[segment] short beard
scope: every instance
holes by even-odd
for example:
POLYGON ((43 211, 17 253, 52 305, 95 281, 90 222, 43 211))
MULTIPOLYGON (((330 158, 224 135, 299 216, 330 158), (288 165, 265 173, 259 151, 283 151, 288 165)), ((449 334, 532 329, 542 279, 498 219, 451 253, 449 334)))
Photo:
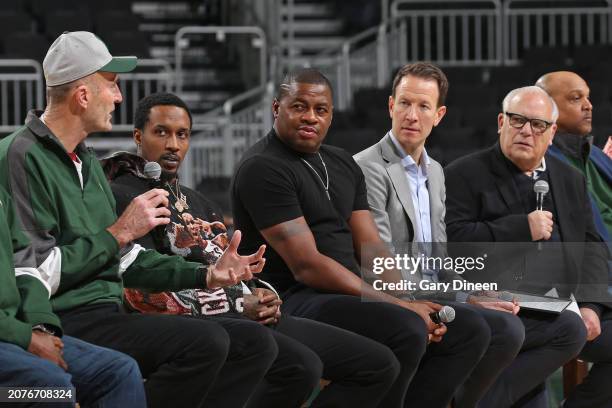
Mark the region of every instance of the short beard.
POLYGON ((166 171, 162 169, 162 174, 161 172, 160 180, 163 182, 172 182, 176 179, 178 178, 178 172, 171 173, 166 171))

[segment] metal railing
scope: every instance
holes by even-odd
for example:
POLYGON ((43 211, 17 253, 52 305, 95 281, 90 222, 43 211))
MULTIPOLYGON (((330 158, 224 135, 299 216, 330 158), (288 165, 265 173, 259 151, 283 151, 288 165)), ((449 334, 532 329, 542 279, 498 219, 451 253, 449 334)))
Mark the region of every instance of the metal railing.
MULTIPOLYGON (((346 110, 352 105, 352 94, 361 87, 383 87, 388 85, 393 69, 412 60, 428 59, 442 66, 471 66, 515 64, 529 47, 542 46, 612 44, 612 0, 602 0, 601 7, 576 8, 566 7, 533 8, 527 1, 510 0, 502 7, 499 0, 469 0, 472 9, 459 8, 464 0, 448 0, 433 2, 410 0, 396 0, 390 7, 390 17, 380 24, 350 38, 338 47, 315 56, 312 61, 328 59, 326 64, 316 66, 328 75, 333 83, 337 109, 346 110)), ((259 27, 184 27, 175 35, 176 69, 175 75, 167 62, 140 60, 141 72, 122 74, 120 85, 125 99, 116 112, 114 131, 131 130, 132 115, 139 98, 157 90, 182 90, 182 69, 184 61, 184 50, 192 35, 214 34, 219 41, 232 34, 253 36, 252 46, 259 49, 260 86, 227 100, 222 106, 195 119, 190 152, 182 169, 182 176, 187 185, 194 186, 204 177, 230 176, 243 152, 272 127, 270 108, 272 103, 273 87, 268 81, 266 36, 259 27)), ((27 111, 33 107, 44 107, 44 87, 40 65, 35 61, 19 60, 31 73, 0 73, 0 131, 9 132, 21 125, 27 111)), ((135 148, 131 138, 89 139, 90 144, 100 152, 135 148)), ((0 60, 0 68, 8 66, 16 61, 0 60)))
POLYGON ((317 66, 330 80, 334 86, 335 102, 335 107, 340 110, 347 110, 352 104, 352 96, 358 89, 366 87, 384 87, 390 75, 390 66, 389 59, 391 55, 397 56, 398 54, 389 52, 390 48, 395 49, 399 46, 395 45, 396 38, 387 38, 387 32, 391 26, 390 21, 364 31, 346 40, 339 49, 325 51, 317 55, 313 60, 321 62, 317 66), (334 50, 337 54, 334 57, 334 50))
MULTIPOLYGON (((186 185, 194 187, 203 177, 231 176, 238 160, 246 149, 269 131, 272 125, 271 112, 273 93, 273 83, 268 83, 230 99, 220 108, 194 122, 191 147, 182 170, 182 178, 186 185), (255 103, 245 106, 243 102, 254 99, 255 103)), ((0 60, 0 132, 9 133, 22 126, 28 110, 35 108, 44 108, 44 88, 41 65, 37 62, 29 60, 0 60)), ((168 62, 152 60, 140 60, 139 65, 145 72, 134 72, 121 75, 120 88, 125 99, 116 111, 113 131, 132 131, 133 113, 140 98, 156 91, 172 91, 174 77, 168 62)), ((99 158, 119 150, 135 151, 135 143, 131 137, 95 137, 87 140, 87 144, 95 150, 99 158)))
POLYGON ((520 1, 509 0, 504 5, 504 63, 509 65, 518 63, 527 49, 538 47, 561 47, 606 44, 612 43, 612 2, 608 0, 602 0, 599 6, 592 4, 588 7, 584 7, 577 3, 558 2, 557 7, 535 7, 524 0, 520 1))
MULTIPOLYGON (((289 68, 293 68, 293 59, 297 53, 295 47, 295 17, 294 0, 286 0, 287 17, 286 24, 287 29, 286 34, 287 38, 286 39, 287 64, 289 68)), ((281 24, 282 27, 282 21, 281 24)))
POLYGON ((381 22, 383 23, 388 21, 390 12, 390 5, 389 0, 381 0, 381 22))
POLYGON ((401 36, 410 40, 408 46, 409 52, 408 57, 410 61, 423 60, 432 61, 442 66, 500 65, 502 61, 502 8, 500 0, 447 0, 436 2, 417 0, 396 0, 391 6, 391 18, 407 17, 399 20, 401 36), (469 4, 469 8, 465 8, 465 4, 469 4))
MULTIPOLYGON (((11 132, 23 125, 27 112, 32 109, 41 109, 45 108, 44 83, 41 64, 33 60, 10 60, 0 59, 0 132, 11 132), (15 72, 3 72, 11 68, 15 68, 15 72), (25 72, 29 69, 33 72, 25 72)), ((168 62, 162 60, 140 59, 135 71, 122 74, 119 84, 124 100, 115 111, 114 118, 113 132, 131 131, 134 112, 140 99, 154 92, 169 91, 173 90, 173 78, 171 66, 168 62)))
POLYGON ((259 49, 259 84, 264 87, 268 79, 267 60, 267 42, 265 33, 260 27, 252 26, 187 26, 179 29, 175 35, 175 61, 176 91, 180 94, 183 90, 183 50, 189 46, 189 41, 188 36, 199 35, 206 35, 215 34, 217 41, 224 41, 227 35, 246 35, 253 36, 251 44, 254 48, 259 49))
MULTIPOLYGON (((189 187, 195 188, 203 178, 216 177, 221 176, 230 177, 233 173, 235 167, 244 152, 259 138, 265 135, 271 129, 262 123, 198 123, 192 130, 189 152, 185 157, 181 169, 181 182, 189 187)), ((136 147, 134 140, 129 137, 115 137, 113 138, 94 138, 86 140, 87 145, 95 150, 98 159, 117 151, 129 151, 135 153, 136 147)))
POLYGON ((88 138, 85 142, 87 146, 93 149, 98 159, 106 157, 118 151, 125 151, 133 153, 136 153, 136 145, 132 137, 116 137, 108 138, 100 137, 98 138, 88 138))
POLYGON ((262 124, 210 124, 210 128, 193 134, 190 151, 185 159, 185 163, 182 167, 181 176, 185 183, 190 183, 193 187, 206 177, 231 177, 236 166, 242 155, 254 142, 249 136, 254 135, 255 131, 263 136, 265 131, 262 124))
POLYGON ((271 107, 273 98, 274 86, 273 82, 269 82, 263 87, 258 87, 236 96, 225 102, 221 110, 216 110, 201 117, 204 122, 199 125, 207 127, 199 132, 193 132, 189 161, 190 174, 187 175, 188 179, 195 184, 204 177, 219 176, 231 176, 237 163, 245 150, 266 134, 272 128, 271 107), (240 110, 234 110, 242 102, 256 97, 256 102, 240 110))
POLYGON ((502 5, 500 0, 446 0, 434 2, 419 0, 395 0, 390 7, 390 16, 377 27, 373 27, 348 39, 341 47, 328 50, 313 58, 314 63, 328 76, 334 85, 336 107, 343 110, 351 107, 353 94, 361 87, 383 87, 388 85, 393 69, 410 61, 429 60, 443 67, 456 66, 484 66, 515 65, 520 62, 527 49, 538 47, 612 45, 612 0, 591 0, 586 8, 577 1, 559 1, 555 6, 543 8, 527 0, 509 0, 502 5), (459 7, 468 4, 469 8, 459 7))
POLYGON ((113 130, 114 132, 131 131, 134 115, 139 101, 146 96, 156 92, 171 92, 173 89, 174 76, 171 66, 167 61, 158 59, 139 59, 137 67, 134 71, 120 75, 119 87, 123 96, 123 102, 115 109, 113 130))
MULTIPOLYGON (((219 135, 221 134, 219 126, 213 123, 201 123, 194 126, 192 130, 193 134, 189 152, 184 159, 181 169, 181 182, 189 187, 195 187, 202 177, 223 174, 219 168, 222 163, 221 157, 224 146, 224 142, 219 135)), ((100 159, 118 151, 125 151, 136 153, 136 145, 132 137, 98 137, 86 139, 86 144, 94 150, 97 157, 100 159)))
POLYGON ((313 59, 319 69, 327 75, 335 88, 335 106, 341 110, 350 109, 354 92, 365 87, 376 87, 381 88, 389 84, 393 69, 406 63, 411 60, 429 60, 441 66, 469 66, 502 65, 502 10, 500 0, 482 0, 468 1, 472 5, 479 4, 480 8, 465 9, 460 7, 464 0, 447 0, 434 3, 421 0, 396 0, 391 6, 391 16, 383 21, 379 26, 372 27, 346 40, 340 48, 331 49, 317 55, 313 59))
MULTIPOLYGON (((204 177, 230 177, 233 173, 235 167, 245 150, 266 134, 272 128, 271 108, 274 88, 271 82, 264 87, 259 87, 236 96, 225 102, 222 108, 198 117, 194 117, 194 121, 189 152, 184 159, 181 169, 181 182, 190 187, 195 187, 204 177), (250 105, 245 108, 237 110, 240 103, 251 98, 255 98, 259 101, 250 105)), ((88 139, 87 144, 95 150, 98 157, 103 157, 119 150, 135 152, 135 144, 132 138, 128 137, 96 138, 88 139)))
POLYGON ((34 60, 20 59, 0 59, 0 132, 7 133, 12 132, 23 125, 26 116, 28 111, 35 108, 40 109, 44 108, 44 94, 42 68, 40 64, 34 60))
POLYGON ((246 102, 251 102, 255 101, 255 103, 259 102, 267 87, 261 85, 234 96, 225 101, 221 106, 211 110, 200 116, 200 118, 204 120, 217 118, 224 115, 230 114, 236 110, 236 107, 246 102))

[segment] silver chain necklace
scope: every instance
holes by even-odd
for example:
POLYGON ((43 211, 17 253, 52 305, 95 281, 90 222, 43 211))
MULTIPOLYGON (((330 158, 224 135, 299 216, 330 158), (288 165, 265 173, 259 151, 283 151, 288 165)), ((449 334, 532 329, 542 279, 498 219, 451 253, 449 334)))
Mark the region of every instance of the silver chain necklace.
POLYGON ((311 164, 303 158, 299 159, 312 170, 319 180, 324 189, 328 199, 328 200, 332 201, 329 192, 329 177, 326 165, 319 151, 317 154, 323 166, 325 174, 326 180, 324 184, 323 180, 319 174, 311 164))

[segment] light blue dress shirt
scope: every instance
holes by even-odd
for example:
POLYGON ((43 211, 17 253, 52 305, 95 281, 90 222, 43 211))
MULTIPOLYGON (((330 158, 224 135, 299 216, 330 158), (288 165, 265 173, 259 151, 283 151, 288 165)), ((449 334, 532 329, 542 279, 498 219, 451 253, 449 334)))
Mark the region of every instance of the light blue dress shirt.
MULTIPOLYGON (((431 256, 431 245, 432 239, 431 228, 430 201, 427 182, 428 180, 428 168, 430 164, 430 159, 425 149, 423 149, 419 165, 414 161, 411 156, 406 153, 391 131, 389 133, 391 139, 401 156, 401 160, 408 183, 410 187, 412 204, 415 212, 415 224, 413 227, 415 235, 414 241, 424 244, 417 247, 426 256, 431 256)), ((422 270, 424 278, 433 281, 438 281, 437 272, 433 270, 422 270)))

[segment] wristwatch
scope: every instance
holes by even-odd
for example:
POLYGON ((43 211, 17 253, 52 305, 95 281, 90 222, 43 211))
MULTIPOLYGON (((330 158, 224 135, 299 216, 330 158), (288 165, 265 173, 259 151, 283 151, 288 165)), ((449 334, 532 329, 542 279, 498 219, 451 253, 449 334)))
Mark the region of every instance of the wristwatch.
POLYGON ((49 328, 44 324, 37 324, 32 327, 32 331, 39 331, 50 335, 55 336, 55 332, 49 328))

